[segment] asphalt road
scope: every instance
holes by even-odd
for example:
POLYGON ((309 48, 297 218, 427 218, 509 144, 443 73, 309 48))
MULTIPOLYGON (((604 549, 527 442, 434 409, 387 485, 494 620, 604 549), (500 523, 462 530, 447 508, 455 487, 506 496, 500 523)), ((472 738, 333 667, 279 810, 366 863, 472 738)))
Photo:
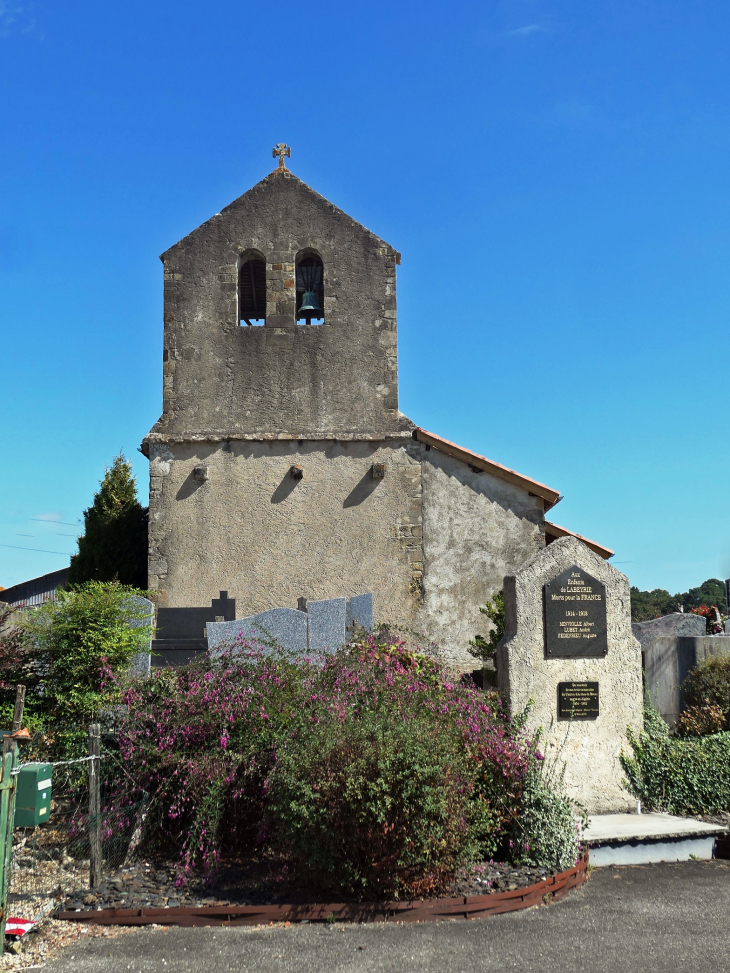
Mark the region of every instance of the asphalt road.
POLYGON ((482 919, 403 925, 294 925, 287 927, 144 929, 112 940, 94 939, 68 948, 44 968, 49 973, 245 973, 251 971, 310 973, 405 973, 464 973, 515 970, 524 973, 718 973, 730 972, 730 862, 684 863, 597 869, 586 885, 553 905, 482 919))

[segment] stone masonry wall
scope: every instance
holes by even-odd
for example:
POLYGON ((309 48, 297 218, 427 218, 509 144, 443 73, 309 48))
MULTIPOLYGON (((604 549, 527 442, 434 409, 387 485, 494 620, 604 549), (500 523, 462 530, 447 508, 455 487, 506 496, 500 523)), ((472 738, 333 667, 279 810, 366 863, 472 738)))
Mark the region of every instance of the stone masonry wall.
POLYGON ((150 587, 160 589, 169 608, 206 603, 223 588, 235 599, 238 618, 278 606, 296 608, 298 598, 321 599, 374 591, 377 619, 412 623, 418 604, 411 581, 422 562, 420 465, 401 444, 320 442, 231 442, 221 444, 152 446, 150 506, 150 587), (209 469, 207 481, 196 480, 193 468, 203 464, 209 469), (374 480, 371 472, 372 464, 385 463, 385 476, 374 480), (302 479, 291 479, 290 466, 302 466, 302 479))

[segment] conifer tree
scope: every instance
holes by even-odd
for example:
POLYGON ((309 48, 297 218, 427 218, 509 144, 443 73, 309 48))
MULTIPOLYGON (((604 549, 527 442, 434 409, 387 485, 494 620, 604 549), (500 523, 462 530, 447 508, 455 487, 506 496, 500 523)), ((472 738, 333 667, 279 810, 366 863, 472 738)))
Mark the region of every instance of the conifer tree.
POLYGON ((91 506, 84 511, 84 535, 78 539, 78 553, 72 557, 68 580, 70 585, 77 585, 87 581, 118 581, 122 584, 142 589, 147 588, 147 537, 148 509, 141 506, 137 497, 136 483, 130 464, 120 452, 106 472, 91 506))

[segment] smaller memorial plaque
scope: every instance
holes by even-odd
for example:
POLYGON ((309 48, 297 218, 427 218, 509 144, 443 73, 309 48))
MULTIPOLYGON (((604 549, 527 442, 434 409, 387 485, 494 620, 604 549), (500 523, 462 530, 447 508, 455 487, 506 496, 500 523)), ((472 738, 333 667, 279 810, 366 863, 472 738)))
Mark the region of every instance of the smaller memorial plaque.
POLYGON ((606 596, 605 585, 574 564, 544 586, 545 638, 546 657, 563 658, 602 658, 608 653, 606 596))
POLYGON ((559 682, 558 687, 558 719, 591 720, 598 718, 599 713, 599 685, 597 681, 587 682, 559 682))

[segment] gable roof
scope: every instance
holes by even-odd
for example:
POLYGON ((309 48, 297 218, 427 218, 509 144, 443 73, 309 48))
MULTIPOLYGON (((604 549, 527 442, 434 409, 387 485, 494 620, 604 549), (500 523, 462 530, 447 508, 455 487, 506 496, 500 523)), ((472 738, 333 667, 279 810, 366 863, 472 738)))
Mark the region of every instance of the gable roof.
POLYGON ((460 460, 477 469, 487 472, 494 476, 521 487, 530 493, 543 499, 545 503, 545 510, 549 509, 559 502, 562 498, 559 492, 538 481, 534 480, 489 459, 457 445, 417 426, 413 433, 413 438, 444 453, 460 460))
POLYGON ((579 540, 601 557, 607 560, 613 556, 615 552, 608 548, 565 528, 545 520, 545 530, 547 543, 559 538, 567 536, 571 536, 579 540))
MULTIPOLYGON (((482 470, 523 488, 531 494, 543 498, 546 511, 557 504, 562 498, 559 492, 539 482, 429 432, 417 426, 412 433, 413 438, 444 453, 462 461, 474 468, 482 470)), ((546 520, 545 525, 546 540, 548 544, 553 540, 567 536, 575 537, 601 557, 607 560, 614 555, 614 551, 595 541, 586 538, 581 535, 546 520)))
POLYGON ((371 238, 376 244, 385 248, 395 255, 396 263, 400 264, 401 254, 385 241, 336 206, 312 188, 288 169, 281 170, 277 168, 240 196, 235 199, 221 210, 168 248, 160 257, 164 262, 166 255, 194 236, 201 235, 215 228, 216 223, 224 221, 231 212, 250 201, 254 202, 256 196, 263 194, 272 195, 284 188, 297 190, 308 196, 319 205, 325 207, 329 214, 345 220, 371 238))

